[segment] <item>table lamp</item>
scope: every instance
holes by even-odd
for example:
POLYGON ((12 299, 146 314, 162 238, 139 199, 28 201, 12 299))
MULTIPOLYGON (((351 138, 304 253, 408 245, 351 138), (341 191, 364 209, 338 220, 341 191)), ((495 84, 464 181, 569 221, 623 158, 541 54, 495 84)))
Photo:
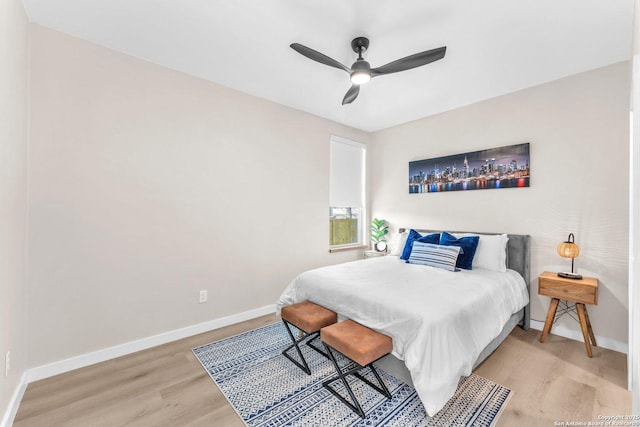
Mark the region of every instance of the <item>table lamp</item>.
POLYGON ((560 277, 577 280, 582 279, 581 275, 574 273, 574 260, 579 254, 579 248, 577 244, 575 244, 574 237, 573 233, 570 233, 568 237, 567 241, 560 243, 557 248, 557 251, 560 256, 566 258, 571 258, 571 272, 559 272, 556 274, 560 277))

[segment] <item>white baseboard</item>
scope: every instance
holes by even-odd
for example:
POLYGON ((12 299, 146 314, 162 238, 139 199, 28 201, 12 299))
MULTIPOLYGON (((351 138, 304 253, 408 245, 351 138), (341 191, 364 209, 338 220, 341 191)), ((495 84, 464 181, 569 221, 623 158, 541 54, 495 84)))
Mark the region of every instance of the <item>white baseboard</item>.
POLYGON ((25 372, 28 383, 105 361, 191 336, 251 319, 275 312, 275 305, 269 305, 260 308, 190 326, 134 341, 111 347, 30 369, 25 372))
POLYGON ((22 374, 20 382, 16 388, 0 422, 0 427, 10 427, 13 423, 22 399, 28 384, 32 382, 108 360, 195 335, 255 318, 275 312, 275 305, 269 305, 260 308, 190 326, 119 345, 92 352, 42 366, 29 369, 22 374))
POLYGON ((26 373, 23 373, 21 377, 20 381, 13 394, 6 409, 6 411, 0 421, 0 427, 8 427, 12 426, 19 407, 21 401, 25 391, 28 384, 27 377, 26 373))
MULTIPOLYGON (((595 336, 598 347, 601 347, 627 354, 628 352, 628 344, 620 341, 596 335, 595 336)), ((578 341, 583 342, 583 337, 579 326, 574 329, 566 327, 562 325, 553 325, 552 330, 552 334, 560 336, 578 341)), ((544 322, 541 321, 531 320, 530 325, 531 328, 542 331, 544 327, 544 322)))

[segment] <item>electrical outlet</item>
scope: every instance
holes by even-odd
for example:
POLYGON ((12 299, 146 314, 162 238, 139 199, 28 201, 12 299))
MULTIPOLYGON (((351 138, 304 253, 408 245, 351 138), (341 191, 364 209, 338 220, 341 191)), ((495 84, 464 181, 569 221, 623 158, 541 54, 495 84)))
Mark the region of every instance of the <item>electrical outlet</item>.
POLYGON ((206 303, 208 298, 207 291, 208 290, 201 290, 199 293, 199 303, 206 303))
POLYGON ((10 368, 10 351, 7 351, 5 358, 5 378, 8 377, 9 372, 10 368))

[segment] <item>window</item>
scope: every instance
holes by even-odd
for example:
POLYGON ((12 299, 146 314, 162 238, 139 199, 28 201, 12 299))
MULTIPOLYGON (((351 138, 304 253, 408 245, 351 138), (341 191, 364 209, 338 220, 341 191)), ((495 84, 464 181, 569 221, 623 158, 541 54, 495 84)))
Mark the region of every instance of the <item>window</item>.
POLYGON ((366 145, 338 137, 332 136, 330 143, 330 204, 329 208, 330 232, 329 242, 331 250, 363 245, 364 240, 365 202, 365 173, 366 145))

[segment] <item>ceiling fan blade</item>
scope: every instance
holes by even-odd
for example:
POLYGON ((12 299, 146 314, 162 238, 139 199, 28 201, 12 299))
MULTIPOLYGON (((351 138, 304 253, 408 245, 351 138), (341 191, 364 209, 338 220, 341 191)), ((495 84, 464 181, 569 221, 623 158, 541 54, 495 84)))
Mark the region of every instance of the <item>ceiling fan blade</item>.
POLYGON ((352 85, 350 89, 348 90, 343 99, 342 104, 343 105, 352 103, 357 97, 359 95, 360 87, 359 85, 352 85))
POLYGON ((349 73, 352 72, 350 68, 335 60, 315 50, 305 46, 298 43, 294 43, 289 46, 297 52, 308 58, 320 63, 343 70, 349 73))
POLYGON ((376 68, 371 69, 371 75, 372 77, 381 75, 394 73, 407 70, 428 64, 441 59, 445 56, 446 50, 446 46, 422 52, 405 57, 376 68))

